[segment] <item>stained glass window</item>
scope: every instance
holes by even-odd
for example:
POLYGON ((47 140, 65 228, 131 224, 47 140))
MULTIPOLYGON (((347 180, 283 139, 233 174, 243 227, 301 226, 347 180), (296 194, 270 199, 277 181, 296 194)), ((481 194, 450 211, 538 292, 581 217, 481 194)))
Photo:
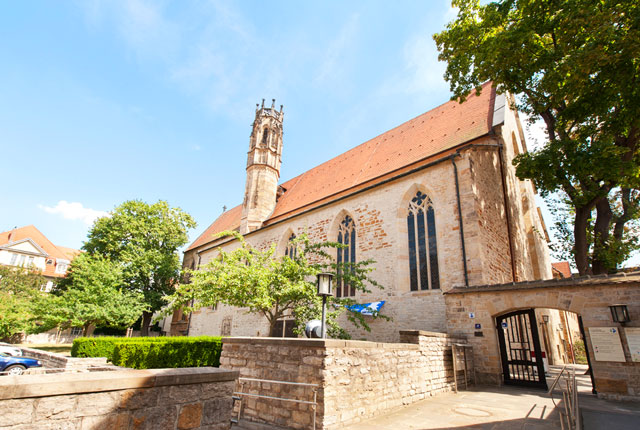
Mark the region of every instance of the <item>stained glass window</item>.
POLYGON ((432 203, 428 196, 419 190, 410 202, 407 218, 410 276, 410 289, 414 291, 440 288, 437 253, 436 233, 434 211, 432 203))
MULTIPOLYGON (((337 263, 356 263, 356 233, 355 224, 352 218, 347 215, 341 222, 338 229, 338 236, 337 241, 347 247, 338 249, 337 254, 337 263)), ((355 287, 343 281, 339 276, 336 283, 336 291, 337 297, 355 296, 355 287)))

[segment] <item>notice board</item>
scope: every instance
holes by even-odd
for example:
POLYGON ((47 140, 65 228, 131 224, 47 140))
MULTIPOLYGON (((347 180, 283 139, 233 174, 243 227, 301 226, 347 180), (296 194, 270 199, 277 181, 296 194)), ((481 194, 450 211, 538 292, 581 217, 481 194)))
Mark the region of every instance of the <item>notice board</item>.
POLYGON ((589 327, 589 333, 596 361, 626 362, 620 338, 618 327, 589 327))
POLYGON ((632 361, 636 362, 640 362, 640 327, 626 328, 624 330, 626 337, 632 360, 632 361))

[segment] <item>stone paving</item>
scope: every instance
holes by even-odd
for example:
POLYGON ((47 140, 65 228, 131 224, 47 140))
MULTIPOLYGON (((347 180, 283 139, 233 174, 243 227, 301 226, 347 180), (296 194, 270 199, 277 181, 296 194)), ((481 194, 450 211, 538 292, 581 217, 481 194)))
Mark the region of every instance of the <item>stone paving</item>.
MULTIPOLYGON (((545 391, 532 389, 505 386, 503 387, 479 387, 464 391, 439 395, 403 408, 389 414, 346 427, 345 430, 462 429, 502 430, 511 429, 534 430, 561 429, 559 413, 552 400, 545 391)), ((640 402, 617 402, 601 400, 590 394, 580 394, 580 400, 585 430, 613 429, 618 430, 636 430, 640 428, 640 402)), ((555 394, 556 404, 560 396, 555 394)))

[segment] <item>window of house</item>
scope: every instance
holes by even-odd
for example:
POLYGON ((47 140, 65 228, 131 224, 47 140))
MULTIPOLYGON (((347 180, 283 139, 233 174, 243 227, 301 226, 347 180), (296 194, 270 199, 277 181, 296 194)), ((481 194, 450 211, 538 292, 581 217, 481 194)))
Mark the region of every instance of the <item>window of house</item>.
POLYGON ((18 259, 18 254, 14 253, 11 253, 11 256, 10 265, 16 265, 17 257, 18 259))
POLYGON ((82 333, 82 328, 80 327, 72 327, 71 329, 71 333, 69 333, 73 336, 80 336, 82 333))
POLYGON ((26 257, 25 255, 20 255, 18 260, 18 264, 16 265, 23 267, 25 263, 26 257))
POLYGON ((28 257, 27 266, 28 267, 32 267, 34 263, 34 258, 35 257, 32 256, 28 257))
POLYGON ((297 250, 295 244, 291 242, 296 238, 296 235, 292 233, 289 238, 288 241, 287 245, 285 249, 285 256, 287 256, 293 259, 295 258, 297 254, 297 250))
POLYGON ((64 260, 58 260, 56 263, 56 268, 55 273, 62 274, 66 273, 69 264, 70 263, 64 260))
MULTIPOLYGON (((337 250, 337 263, 356 263, 356 231, 355 224, 352 218, 347 215, 341 222, 338 228, 338 235, 337 242, 347 246, 337 250)), ((336 283, 336 291, 337 297, 342 297, 355 296, 355 288, 342 280, 339 275, 336 283)))
POLYGON ((435 220, 434 211, 432 203, 428 196, 420 191, 418 191, 414 198, 410 201, 407 220, 410 274, 410 289, 414 291, 440 288, 439 281, 436 235, 435 220))

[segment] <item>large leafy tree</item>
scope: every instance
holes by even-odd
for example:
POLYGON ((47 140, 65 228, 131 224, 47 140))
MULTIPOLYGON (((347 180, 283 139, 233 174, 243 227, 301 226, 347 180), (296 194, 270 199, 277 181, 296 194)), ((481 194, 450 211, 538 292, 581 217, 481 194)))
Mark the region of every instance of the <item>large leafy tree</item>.
POLYGON ((179 278, 180 268, 178 249, 188 242, 187 231, 197 225, 191 216, 178 208, 172 208, 164 200, 150 205, 137 199, 123 203, 112 211, 108 217, 99 218, 94 224, 83 247, 89 254, 102 256, 116 263, 122 268, 125 286, 130 292, 142 292, 147 309, 143 312, 142 335, 148 335, 148 330, 153 312, 159 310, 165 303, 162 297, 171 293, 179 278))
POLYGON ((454 0, 453 5, 459 8, 457 18, 446 26, 446 30, 434 36, 440 52, 439 58, 447 62, 446 78, 450 83, 454 96, 462 100, 483 82, 492 79, 499 89, 518 96, 512 103, 534 119, 543 119, 546 129, 547 140, 542 149, 516 157, 518 177, 532 179, 543 195, 561 191, 571 207, 574 216, 571 248, 579 274, 600 273, 614 270, 638 246, 628 240, 629 228, 640 216, 640 53, 640 4, 636 1, 594 0, 500 0, 481 5, 478 0, 454 0))
POLYGON ((145 303, 143 293, 127 291, 123 271, 119 265, 99 255, 80 254, 73 261, 66 281, 60 284, 40 308, 47 310, 40 316, 44 326, 65 328, 74 327, 82 327, 84 336, 91 326, 96 325, 123 328, 129 326, 135 322, 148 307, 145 303))
POLYGON ((10 340, 19 333, 32 333, 38 331, 37 316, 42 313, 39 306, 47 295, 39 290, 47 283, 45 279, 38 271, 25 268, 0 265, 0 340, 10 340))
MULTIPOLYGON (((245 309, 249 312, 263 315, 269 323, 271 334, 278 319, 291 313, 296 319, 295 331, 301 334, 307 321, 321 318, 322 299, 317 295, 315 281, 317 273, 330 272, 335 274, 336 278, 348 283, 363 292, 369 292, 368 286, 382 287, 367 275, 373 270, 372 259, 355 263, 334 263, 329 251, 342 245, 333 242, 311 243, 306 235, 301 235, 291 243, 297 249, 293 256, 275 257, 275 246, 262 250, 251 247, 238 232, 223 232, 219 236, 234 236, 241 246, 233 251, 219 250, 219 255, 199 270, 188 272, 189 283, 182 283, 168 299, 174 309, 180 307, 189 312, 202 307, 215 305, 219 303, 245 309)), ((328 336, 345 338, 349 335, 338 324, 336 319, 347 307, 356 303, 350 298, 329 297, 327 308, 328 336)), ((349 312, 348 317, 355 325, 370 330, 362 314, 349 312)), ((376 312, 374 318, 389 318, 376 312)))

